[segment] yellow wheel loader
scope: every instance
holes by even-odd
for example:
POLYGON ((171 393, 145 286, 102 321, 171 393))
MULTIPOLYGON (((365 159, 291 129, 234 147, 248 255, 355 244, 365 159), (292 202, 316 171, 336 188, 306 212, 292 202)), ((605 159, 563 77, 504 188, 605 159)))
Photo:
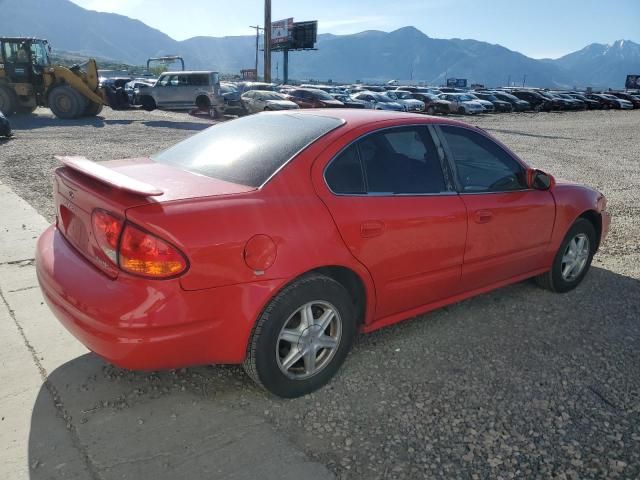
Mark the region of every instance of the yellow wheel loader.
POLYGON ((18 112, 33 112, 37 106, 49 107, 58 118, 67 119, 97 115, 108 102, 105 92, 100 88, 96 63, 93 58, 81 66, 66 67, 57 65, 52 65, 49 56, 51 48, 46 40, 31 38, 0 37, 0 109, 6 116, 18 112))

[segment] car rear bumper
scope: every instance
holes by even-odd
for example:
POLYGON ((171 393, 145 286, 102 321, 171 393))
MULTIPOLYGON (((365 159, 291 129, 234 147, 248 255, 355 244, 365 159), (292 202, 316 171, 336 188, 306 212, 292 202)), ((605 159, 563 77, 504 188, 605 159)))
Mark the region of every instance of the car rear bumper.
POLYGON ((281 286, 281 281, 267 281, 194 291, 183 291, 178 280, 146 280, 121 273, 116 280, 108 278, 87 261, 63 237, 53 225, 43 233, 38 241, 36 253, 36 267, 39 282, 46 302, 60 322, 87 348, 117 366, 137 370, 153 370, 216 363, 239 363, 244 360, 248 339, 256 318, 273 293, 281 286))

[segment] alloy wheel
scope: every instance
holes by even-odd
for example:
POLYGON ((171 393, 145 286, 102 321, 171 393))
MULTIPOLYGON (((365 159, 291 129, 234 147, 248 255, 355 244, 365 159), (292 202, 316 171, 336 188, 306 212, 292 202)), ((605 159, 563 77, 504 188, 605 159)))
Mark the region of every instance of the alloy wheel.
POLYGON ((320 301, 313 301, 305 304, 299 308, 288 318, 279 334, 275 352, 277 363, 280 369, 287 377, 297 380, 308 378, 315 375, 325 368, 331 361, 339 346, 342 334, 342 321, 337 309, 328 302, 320 301))
POLYGON ((562 277, 565 281, 570 282, 578 278, 584 269, 588 261, 590 253, 590 246, 589 239, 585 233, 580 233, 570 240, 563 255, 561 263, 561 271, 562 277))

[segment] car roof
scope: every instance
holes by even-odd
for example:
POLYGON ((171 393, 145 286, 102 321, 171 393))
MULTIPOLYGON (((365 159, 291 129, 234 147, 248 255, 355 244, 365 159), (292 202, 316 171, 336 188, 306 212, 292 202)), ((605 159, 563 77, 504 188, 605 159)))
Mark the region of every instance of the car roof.
POLYGON ((466 123, 441 117, 433 117, 421 114, 404 113, 395 111, 364 109, 333 109, 325 108, 323 109, 308 109, 292 111, 272 112, 267 113, 270 115, 293 115, 302 119, 306 116, 321 116, 335 118, 340 120, 346 125, 350 127, 358 127, 373 123, 391 120, 401 120, 403 124, 411 123, 410 120, 414 120, 418 123, 425 124, 443 124, 457 126, 462 126, 468 128, 476 128, 466 123))
POLYGON ((162 73, 161 75, 174 74, 190 75, 193 74, 204 74, 219 73, 216 71, 206 70, 208 71, 167 71, 162 73))

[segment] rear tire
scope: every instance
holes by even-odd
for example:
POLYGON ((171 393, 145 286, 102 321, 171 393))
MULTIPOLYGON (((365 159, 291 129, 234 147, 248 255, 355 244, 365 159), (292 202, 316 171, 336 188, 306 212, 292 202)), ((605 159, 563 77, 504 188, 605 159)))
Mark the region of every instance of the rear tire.
POLYGON ((49 94, 48 99, 49 107, 56 117, 63 119, 72 119, 77 118, 83 115, 87 106, 87 99, 69 85, 60 85, 53 88, 49 94))
POLYGON ((572 226, 563 241, 554 259, 551 270, 535 278, 537 284, 544 288, 557 293, 565 293, 577 287, 585 277, 590 267, 595 250, 597 240, 596 231, 592 223, 584 218, 579 218, 572 226), (575 268, 571 268, 572 262, 575 262, 575 268), (579 247, 587 243, 581 248, 579 247))
POLYGON ((140 98, 140 104, 145 111, 152 111, 156 109, 157 107, 156 103, 153 97, 152 97, 148 95, 145 95, 140 98))
POLYGON ((464 115, 466 112, 465 108, 463 107, 459 107, 457 111, 458 114, 464 115))
POLYGON ((101 112, 103 108, 103 104, 90 101, 89 101, 87 106, 85 109, 84 115, 89 117, 93 116, 97 116, 101 112))
POLYGON ((209 98, 203 95, 201 95, 196 98, 195 104, 198 109, 204 111, 208 111, 211 106, 211 102, 210 102, 209 98))
POLYGON ((0 110, 4 115, 8 116, 12 115, 16 111, 18 103, 16 95, 14 91, 9 89, 5 87, 0 87, 0 110))
POLYGON ((356 332, 356 318, 352 300, 344 287, 333 279, 320 274, 311 274, 302 277, 285 287, 269 304, 258 319, 249 342, 247 357, 243 365, 246 372, 258 385, 281 397, 292 398, 310 393, 322 387, 333 377, 344 361, 352 345, 356 332))
POLYGON ((427 114, 432 115, 436 114, 435 113, 435 108, 433 106, 429 106, 427 109, 427 114))

